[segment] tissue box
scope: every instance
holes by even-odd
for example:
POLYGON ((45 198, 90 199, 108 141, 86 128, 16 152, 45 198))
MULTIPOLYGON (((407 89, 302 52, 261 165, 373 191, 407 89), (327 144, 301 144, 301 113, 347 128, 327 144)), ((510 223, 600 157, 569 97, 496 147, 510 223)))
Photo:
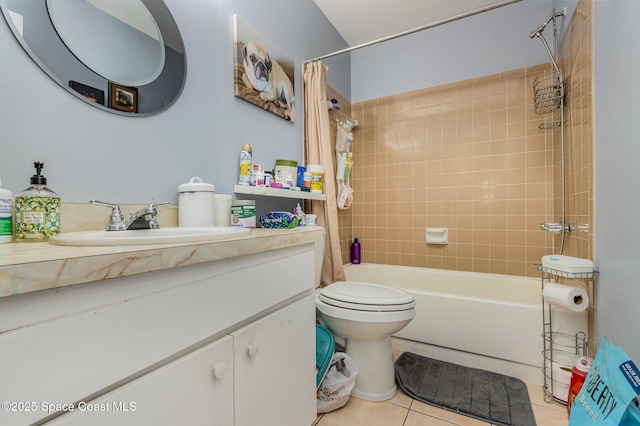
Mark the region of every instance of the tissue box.
POLYGON ((591 260, 578 258, 562 255, 547 255, 542 257, 542 267, 548 268, 568 273, 584 273, 593 272, 593 263, 591 260))
POLYGON ((267 214, 263 215, 259 218, 259 223, 262 228, 294 228, 299 225, 300 219, 295 215, 291 213, 285 212, 272 212, 267 214))

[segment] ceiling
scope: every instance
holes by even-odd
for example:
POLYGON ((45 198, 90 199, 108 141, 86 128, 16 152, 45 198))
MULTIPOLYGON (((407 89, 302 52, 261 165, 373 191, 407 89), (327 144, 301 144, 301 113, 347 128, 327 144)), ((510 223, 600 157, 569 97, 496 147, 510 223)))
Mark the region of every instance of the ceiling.
POLYGON ((495 0, 313 0, 316 4, 327 17, 350 47, 372 41, 429 24, 470 11, 482 8, 492 4, 504 2, 495 0))

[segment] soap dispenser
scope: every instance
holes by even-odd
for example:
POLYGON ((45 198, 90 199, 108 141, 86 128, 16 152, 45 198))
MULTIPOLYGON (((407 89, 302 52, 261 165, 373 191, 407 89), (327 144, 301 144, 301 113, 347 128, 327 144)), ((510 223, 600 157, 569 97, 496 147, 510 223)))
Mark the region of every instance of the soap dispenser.
POLYGON ((60 232, 60 196, 46 186, 47 180, 41 173, 44 163, 38 162, 34 162, 34 166, 36 170, 36 174, 32 176, 30 180, 31 186, 15 195, 16 222, 16 242, 32 241, 37 242, 47 241, 52 236, 60 232))

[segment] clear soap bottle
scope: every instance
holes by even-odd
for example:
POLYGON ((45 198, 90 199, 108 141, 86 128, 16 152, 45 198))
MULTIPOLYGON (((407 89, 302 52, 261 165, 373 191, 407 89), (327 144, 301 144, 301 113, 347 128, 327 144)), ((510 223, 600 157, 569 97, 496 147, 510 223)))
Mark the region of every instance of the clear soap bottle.
POLYGON ((60 196, 46 186, 48 180, 40 173, 45 163, 37 162, 33 162, 37 173, 30 180, 31 186, 22 191, 15 196, 16 220, 15 226, 16 242, 23 242, 27 241, 38 242, 47 241, 52 236, 60 233, 60 196))

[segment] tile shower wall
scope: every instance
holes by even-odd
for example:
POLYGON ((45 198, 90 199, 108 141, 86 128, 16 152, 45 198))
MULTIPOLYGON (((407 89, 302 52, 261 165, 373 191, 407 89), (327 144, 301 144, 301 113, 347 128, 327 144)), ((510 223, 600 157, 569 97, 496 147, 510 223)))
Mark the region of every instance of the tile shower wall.
POLYGON ((533 78, 550 68, 545 65, 512 71, 395 96, 358 103, 352 106, 352 115, 361 124, 355 129, 353 185, 357 195, 352 209, 353 235, 362 241, 364 262, 507 274, 536 276, 537 272, 533 264, 552 251, 553 237, 539 230, 540 222, 553 220, 553 132, 539 130, 542 117, 535 115, 532 97, 533 78), (445 245, 426 245, 425 227, 446 227, 449 231, 449 243, 445 245))
MULTIPOLYGON (((578 4, 560 48, 560 66, 563 71, 566 89, 565 106, 565 159, 566 221, 573 226, 565 242, 565 253, 572 256, 593 259, 594 235, 594 145, 593 81, 593 1, 581 0, 578 4)), ((560 212, 559 161, 556 165, 556 211, 560 212)), ((560 158, 559 145, 553 158, 560 158)))
MULTIPOLYGON (((593 86, 593 0, 582 0, 578 3, 560 48, 560 67, 563 72, 566 87, 564 136, 565 140, 565 189, 566 193, 565 210, 566 222, 572 226, 571 232, 566 236, 564 254, 594 260, 594 131, 593 86)), ((593 282, 589 280, 579 283, 587 290, 590 300, 590 305, 587 311, 589 320, 589 328, 587 332, 590 354, 594 354, 596 334, 595 327, 595 315, 593 282)), ((559 159, 554 163, 555 199, 556 221, 560 213, 560 144, 554 146, 554 158, 559 159)), ((556 247, 560 241, 556 237, 556 247)), ((571 285, 576 285, 575 279, 571 285)))

